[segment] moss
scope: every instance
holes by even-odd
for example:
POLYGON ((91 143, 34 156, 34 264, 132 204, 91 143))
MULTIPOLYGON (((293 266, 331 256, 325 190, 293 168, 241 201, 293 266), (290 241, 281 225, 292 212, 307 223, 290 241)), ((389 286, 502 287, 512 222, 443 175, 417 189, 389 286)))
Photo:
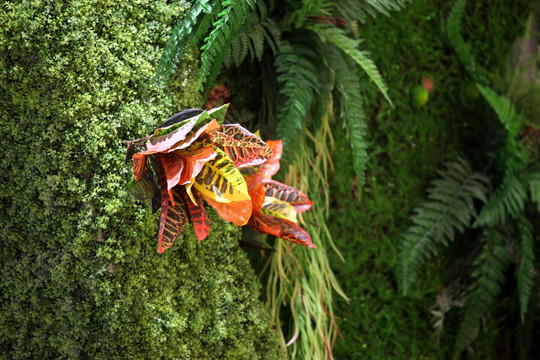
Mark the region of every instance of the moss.
POLYGON ((213 215, 211 236, 198 245, 190 225, 176 245, 160 257, 156 252, 156 218, 146 207, 130 198, 124 190, 131 170, 124 163, 124 140, 140 136, 173 113, 187 107, 200 106, 201 98, 195 93, 196 71, 193 59, 180 67, 174 85, 166 88, 151 82, 167 33, 185 10, 186 3, 142 0, 132 3, 109 1, 80 0, 76 1, 37 1, 3 2, 0 8, 0 144, 3 153, 0 162, 0 347, 3 356, 14 359, 39 358, 145 359, 149 358, 254 359, 274 359, 283 357, 267 310, 258 299, 259 285, 242 251, 238 250, 238 230, 213 215))

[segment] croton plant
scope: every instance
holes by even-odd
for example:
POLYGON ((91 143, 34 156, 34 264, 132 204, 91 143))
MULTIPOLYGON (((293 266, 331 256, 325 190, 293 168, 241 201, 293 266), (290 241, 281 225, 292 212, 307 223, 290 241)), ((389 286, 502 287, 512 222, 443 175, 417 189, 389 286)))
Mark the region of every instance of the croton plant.
POLYGON ((281 140, 265 142, 257 135, 250 132, 238 124, 223 124, 228 105, 206 111, 195 109, 186 110, 173 116, 159 126, 148 136, 128 142, 127 160, 133 160, 133 178, 127 189, 137 199, 150 199, 154 211, 161 210, 158 238, 158 252, 162 253, 174 243, 190 219, 193 224, 199 242, 208 235, 210 226, 203 200, 217 211, 222 218, 238 226, 248 225, 258 231, 309 247, 315 248, 309 234, 297 225, 297 214, 307 210, 313 205, 306 195, 295 188, 271 179, 279 170, 282 151, 281 140))

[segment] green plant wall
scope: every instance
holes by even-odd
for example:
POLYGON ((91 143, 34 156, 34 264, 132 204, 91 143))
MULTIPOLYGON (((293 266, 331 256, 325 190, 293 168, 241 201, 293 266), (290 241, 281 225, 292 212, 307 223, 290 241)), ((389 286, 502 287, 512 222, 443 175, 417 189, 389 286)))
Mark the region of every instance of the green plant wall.
POLYGON ((231 359, 284 358, 267 309, 258 299, 260 286, 243 252, 238 246, 239 230, 211 214, 211 236, 198 245, 190 224, 175 245, 161 256, 156 253, 157 219, 146 205, 135 201, 124 190, 131 170, 124 162, 125 140, 142 136, 169 116, 185 108, 201 106, 201 100, 194 92, 197 76, 194 58, 183 64, 171 86, 163 88, 151 82, 167 33, 187 6, 186 2, 148 1, 129 2, 83 0, 79 1, 7 1, 0 5, 0 203, 0 354, 11 359, 43 358, 141 359, 172 358, 231 359))

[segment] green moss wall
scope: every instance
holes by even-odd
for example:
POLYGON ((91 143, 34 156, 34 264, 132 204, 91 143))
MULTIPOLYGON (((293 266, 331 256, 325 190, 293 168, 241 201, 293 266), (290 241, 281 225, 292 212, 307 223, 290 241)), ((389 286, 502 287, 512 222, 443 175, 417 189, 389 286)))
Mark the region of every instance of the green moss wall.
POLYGON ((124 164, 124 140, 139 137, 174 113, 188 107, 200 106, 200 100, 194 93, 196 73, 188 63, 180 69, 174 85, 166 89, 150 83, 167 33, 185 11, 186 3, 143 0, 130 2, 85 0, 73 1, 36 1, 0 2, 0 357, 19 359, 37 358, 146 359, 274 359, 283 357, 266 308, 258 299, 260 287, 243 251, 238 248, 238 229, 221 221, 212 213, 211 236, 198 245, 190 225, 175 245, 161 256, 156 253, 157 219, 145 205, 136 202, 123 190, 130 176, 129 166, 124 164))

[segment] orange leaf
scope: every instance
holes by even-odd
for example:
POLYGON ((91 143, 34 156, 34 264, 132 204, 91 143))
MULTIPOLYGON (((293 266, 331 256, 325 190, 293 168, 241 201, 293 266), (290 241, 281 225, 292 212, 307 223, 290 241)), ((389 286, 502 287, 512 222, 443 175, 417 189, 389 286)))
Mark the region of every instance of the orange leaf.
POLYGON ((248 191, 250 198, 251 196, 253 210, 252 210, 254 214, 258 214, 260 211, 265 199, 265 193, 264 188, 261 182, 255 183, 254 184, 253 177, 245 177, 246 183, 248 187, 248 191))
POLYGON ((216 209, 218 213, 223 219, 232 223, 237 226, 242 226, 247 224, 252 213, 252 203, 251 199, 247 200, 236 201, 227 203, 218 202, 202 194, 202 196, 209 205, 216 209))

